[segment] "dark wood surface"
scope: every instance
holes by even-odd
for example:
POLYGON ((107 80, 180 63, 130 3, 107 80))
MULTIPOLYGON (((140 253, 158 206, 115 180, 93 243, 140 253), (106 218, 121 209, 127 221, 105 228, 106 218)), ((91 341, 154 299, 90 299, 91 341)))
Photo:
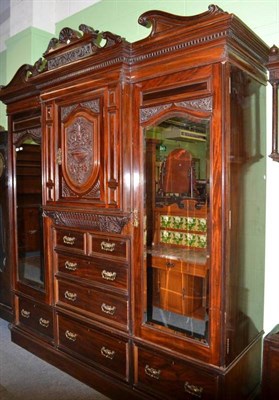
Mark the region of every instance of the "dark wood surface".
MULTIPOLYGON (((81 24, 81 35, 69 28, 64 28, 57 39, 51 41, 44 55, 45 62, 22 66, 9 84, 0 88, 0 98, 7 106, 9 121, 9 152, 12 164, 9 221, 12 231, 9 253, 13 277, 14 318, 11 329, 13 341, 114 399, 188 399, 243 400, 252 398, 260 383, 262 340, 262 327, 253 325, 252 317, 241 309, 242 291, 246 269, 252 266, 242 264, 236 227, 239 222, 236 211, 243 200, 240 187, 234 187, 242 178, 243 167, 251 166, 262 157, 256 145, 253 155, 244 139, 245 106, 250 104, 243 96, 253 96, 247 89, 266 85, 266 65, 269 48, 235 16, 224 12, 216 6, 210 6, 205 13, 190 17, 181 17, 158 11, 147 12, 139 18, 139 24, 151 26, 151 32, 146 39, 133 43, 109 32, 98 32, 81 24), (152 253, 152 236, 145 238, 145 227, 156 230, 158 216, 145 210, 144 205, 156 207, 155 157, 156 139, 148 147, 149 161, 144 165, 145 143, 143 134, 147 128, 168 119, 186 116, 192 121, 205 122, 210 132, 207 166, 207 196, 200 204, 187 193, 184 208, 186 215, 205 217, 207 221, 207 245, 192 256, 185 245, 189 260, 180 248, 166 258, 165 249, 155 256, 155 270, 161 274, 161 296, 154 301, 160 304, 174 302, 176 310, 185 306, 187 315, 194 312, 206 325, 206 335, 202 339, 145 321, 147 286, 144 266, 145 256, 152 253), (36 189, 34 182, 21 186, 16 173, 16 148, 26 138, 40 141, 42 160, 40 175, 42 189, 44 274, 44 286, 39 287, 18 279, 17 207, 16 188, 36 189), (170 289, 181 295, 181 281, 192 293, 191 299, 175 302, 170 289), (174 257, 176 270, 171 275, 165 261, 172 262, 174 257), (104 47, 97 46, 100 40, 105 42, 104 47), (152 184, 145 185, 146 175, 152 184)), ((174 209, 164 204, 168 213, 175 215, 184 202, 180 199, 174 209)), ((162 245, 157 234, 153 251, 162 245)), ((255 142, 260 140, 258 130, 255 142)))
POLYGON ((266 335, 264 341, 263 364, 262 394, 262 399, 268 399, 273 400, 278 399, 279 395, 278 381, 279 367, 279 325, 276 325, 273 330, 266 335))
POLYGON ((8 178, 9 174, 8 171, 9 167, 8 152, 8 132, 0 130, 0 161, 1 165, 0 169, 1 173, 0 180, 0 317, 10 321, 12 318, 12 295, 11 291, 12 273, 9 256, 9 195, 8 178))

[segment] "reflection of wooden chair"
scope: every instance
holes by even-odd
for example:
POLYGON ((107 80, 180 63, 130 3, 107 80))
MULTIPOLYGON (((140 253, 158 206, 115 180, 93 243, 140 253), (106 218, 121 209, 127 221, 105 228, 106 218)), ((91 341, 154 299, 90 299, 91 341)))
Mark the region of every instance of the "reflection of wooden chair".
POLYGON ((193 177, 192 156, 190 152, 184 149, 176 149, 169 153, 166 160, 163 165, 161 173, 161 183, 160 188, 163 193, 169 193, 184 194, 189 196, 193 190, 193 177))
POLYGON ((196 203, 195 207, 199 208, 206 204, 207 199, 206 186, 206 180, 196 179, 196 165, 199 165, 199 160, 192 157, 192 154, 187 150, 178 148, 170 152, 166 159, 162 164, 160 174, 159 187, 156 193, 156 205, 159 207, 176 203, 181 207, 183 207, 183 201, 187 199, 195 199, 196 203))

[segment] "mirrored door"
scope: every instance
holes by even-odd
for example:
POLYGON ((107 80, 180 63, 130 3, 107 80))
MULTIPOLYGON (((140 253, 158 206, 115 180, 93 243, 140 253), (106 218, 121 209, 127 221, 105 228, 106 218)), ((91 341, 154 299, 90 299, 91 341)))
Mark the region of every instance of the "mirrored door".
POLYGON ((17 226, 17 242, 18 264, 18 280, 25 284, 40 288, 44 287, 43 241, 42 216, 42 196, 41 173, 41 148, 40 144, 32 139, 26 139, 24 142, 16 146, 16 192, 17 226))
POLYGON ((145 199, 144 241, 145 255, 144 259, 145 277, 145 308, 144 319, 145 323, 161 330, 174 332, 207 342, 208 336, 208 283, 209 269, 207 255, 207 251, 209 244, 209 236, 207 220, 209 200, 209 120, 189 115, 170 115, 159 122, 144 129, 145 143, 144 159, 145 171, 145 199))

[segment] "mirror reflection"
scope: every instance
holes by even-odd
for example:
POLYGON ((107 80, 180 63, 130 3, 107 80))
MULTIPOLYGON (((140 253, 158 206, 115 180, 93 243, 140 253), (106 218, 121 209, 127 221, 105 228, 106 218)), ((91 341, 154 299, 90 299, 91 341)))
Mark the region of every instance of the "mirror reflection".
POLYGON ((200 340, 207 341, 208 273, 207 250, 208 244, 207 219, 209 200, 209 173, 208 169, 209 143, 209 121, 199 119, 189 116, 172 116, 155 125, 145 129, 145 227, 144 231, 146 280, 145 285, 146 298, 145 313, 145 322, 154 325, 159 329, 174 331, 200 340))
POLYGON ((44 287, 43 253, 42 220, 42 198, 41 175, 41 146, 32 140, 27 140, 16 147, 16 188, 17 210, 17 231, 18 253, 18 277, 21 282, 38 287, 44 287))

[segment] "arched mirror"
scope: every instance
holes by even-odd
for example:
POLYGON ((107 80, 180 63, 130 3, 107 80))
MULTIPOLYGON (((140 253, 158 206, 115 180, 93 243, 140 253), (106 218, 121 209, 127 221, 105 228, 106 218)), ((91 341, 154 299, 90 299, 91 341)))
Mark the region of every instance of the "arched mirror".
POLYGON ((18 270, 18 280, 25 284, 40 288, 44 288, 43 240, 42 217, 42 196, 41 173, 41 147, 38 139, 27 137, 15 146, 16 158, 16 207, 17 229, 17 248, 18 270))

